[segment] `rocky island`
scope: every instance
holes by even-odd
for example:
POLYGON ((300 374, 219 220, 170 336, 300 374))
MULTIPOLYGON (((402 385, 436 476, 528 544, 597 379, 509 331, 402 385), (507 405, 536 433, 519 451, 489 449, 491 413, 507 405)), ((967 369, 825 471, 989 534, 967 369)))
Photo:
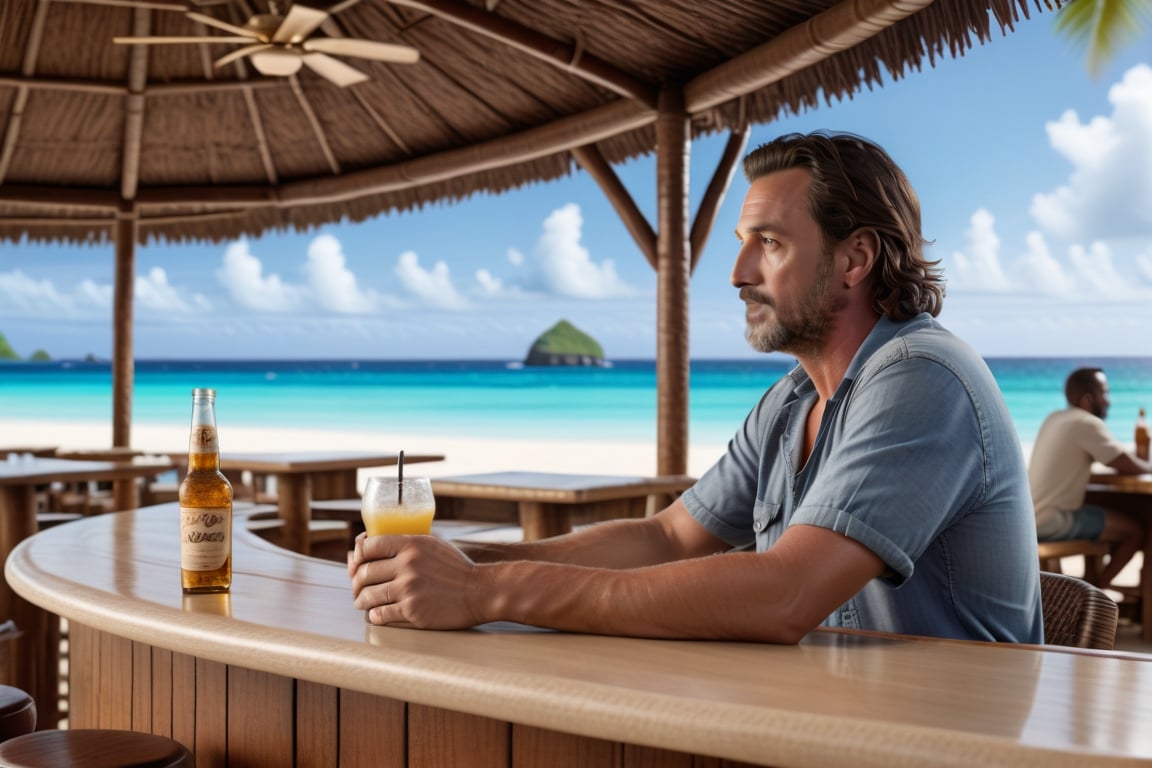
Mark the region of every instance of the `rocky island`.
POLYGON ((524 362, 525 366, 598 366, 602 367, 606 365, 602 346, 592 337, 578 329, 566 320, 561 320, 537 338, 531 346, 524 362))

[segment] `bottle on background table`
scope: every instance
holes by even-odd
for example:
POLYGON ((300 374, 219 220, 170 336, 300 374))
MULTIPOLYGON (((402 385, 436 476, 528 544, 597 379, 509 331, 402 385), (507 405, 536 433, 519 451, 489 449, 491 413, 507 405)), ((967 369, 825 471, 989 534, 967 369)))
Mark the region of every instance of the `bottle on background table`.
POLYGON ((195 388, 193 392, 193 408, 190 433, 188 472, 179 487, 182 589, 186 593, 209 592, 226 592, 230 589, 232 573, 232 536, 233 488, 220 469, 220 449, 214 409, 215 389, 195 388))
POLYGON ((1150 436, 1144 408, 1140 408, 1135 427, 1135 450, 1138 457, 1145 460, 1149 460, 1150 452, 1150 436))

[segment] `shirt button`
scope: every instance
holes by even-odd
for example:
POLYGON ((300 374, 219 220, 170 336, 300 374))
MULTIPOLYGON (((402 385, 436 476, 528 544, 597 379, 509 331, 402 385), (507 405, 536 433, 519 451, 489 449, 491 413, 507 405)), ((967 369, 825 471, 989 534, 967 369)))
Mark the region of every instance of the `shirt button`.
POLYGON ((753 527, 754 532, 759 533, 764 531, 767 526, 766 520, 762 518, 758 518, 754 520, 753 527))

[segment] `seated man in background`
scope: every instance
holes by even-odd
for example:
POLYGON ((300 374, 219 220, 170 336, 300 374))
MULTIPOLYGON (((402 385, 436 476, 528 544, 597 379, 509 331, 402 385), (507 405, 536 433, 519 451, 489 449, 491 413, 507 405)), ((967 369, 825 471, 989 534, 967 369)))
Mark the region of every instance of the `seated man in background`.
POLYGON ((757 351, 788 351, 800 364, 772 385, 735 434, 725 455, 685 495, 651 518, 610 521, 545 541, 454 547, 431 536, 360 536, 348 564, 355 604, 375 624, 449 630, 503 619, 569 631, 663 638, 707 638, 793 643, 819 625, 966 639, 1037 643, 1043 640, 1035 530, 1022 450, 996 382, 980 356, 936 322, 945 293, 937 263, 924 258, 919 201, 903 172, 880 147, 851 134, 783 135, 744 158, 750 184, 736 229, 738 243, 731 280, 745 306, 747 338, 757 351))
POLYGON ((1101 574, 1099 586, 1107 587, 1143 545, 1146 534, 1141 519, 1127 512, 1085 504, 1086 489, 1094 461, 1109 466, 1121 474, 1139 474, 1152 471, 1152 463, 1139 458, 1111 435, 1104 422, 1111 403, 1106 374, 1099 368, 1084 367, 1073 371, 1066 380, 1064 393, 1069 407, 1050 414, 1041 425, 1033 448, 1028 471, 1039 541, 1058 541, 1078 539, 1099 540, 1111 545, 1109 559, 1101 574))

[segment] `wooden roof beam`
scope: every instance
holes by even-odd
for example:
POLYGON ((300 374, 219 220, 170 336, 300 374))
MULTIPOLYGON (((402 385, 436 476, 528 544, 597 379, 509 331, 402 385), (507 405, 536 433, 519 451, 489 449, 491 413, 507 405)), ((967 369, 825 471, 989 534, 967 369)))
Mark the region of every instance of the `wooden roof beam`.
POLYGON ((577 161, 595 180, 615 209, 652 268, 657 269, 657 236, 650 223, 639 209, 626 187, 594 144, 574 148, 570 152, 577 161))
POLYGON ((42 43, 46 17, 49 3, 43 0, 37 7, 30 32, 23 62, 21 82, 18 86, 10 113, 10 119, 5 127, 3 143, 0 147, 0 185, 6 176, 21 131, 23 114, 29 95, 28 83, 32 81, 39 52, 42 43))
POLYGON ((690 271, 694 271, 704 248, 736 169, 744 154, 750 135, 750 129, 748 124, 732 131, 692 223, 689 238, 691 256, 690 263, 690 271))
MULTIPOLYGON (((547 125, 461 148, 421 157, 387 166, 350 172, 338 177, 324 177, 288 182, 275 189, 247 186, 213 186, 141 189, 137 201, 140 207, 164 209, 186 205, 205 211, 225 208, 274 206, 285 207, 339 202, 418 186, 538 159, 652 124, 656 113, 634 102, 621 100, 547 125)), ((0 187, 0 202, 9 200, 4 187, 0 187)), ((45 190, 40 197, 50 199, 50 190, 45 190)))
MULTIPOLYGON (((69 91, 92 94, 102 94, 116 96, 122 95, 128 91, 125 85, 89 80, 67 79, 46 79, 41 77, 0 75, 0 86, 19 88, 26 88, 30 90, 69 91)), ((262 77, 246 80, 218 81, 206 82, 196 81, 165 83, 154 83, 148 86, 147 93, 150 97, 172 95, 181 95, 205 92, 222 92, 262 87, 288 87, 287 79, 278 77, 262 77)))
MULTIPOLYGON (((145 101, 144 92, 147 84, 148 64, 148 52, 144 46, 132 46, 129 56, 127 73, 128 79, 121 161, 121 195, 124 200, 134 200, 139 182, 140 160, 142 148, 145 101)), ((146 8, 136 8, 133 14, 133 35, 143 37, 149 35, 151 30, 151 11, 146 8)))
POLYGON ((778 82, 795 73, 869 39, 891 26, 931 5, 934 0, 843 0, 839 4, 757 47, 691 80, 684 89, 686 109, 692 115, 778 82))
POLYGON ((596 57, 581 51, 580 47, 556 40, 494 13, 456 0, 388 0, 391 4, 421 11, 509 46, 627 98, 635 100, 653 109, 657 106, 658 86, 644 82, 596 57))

